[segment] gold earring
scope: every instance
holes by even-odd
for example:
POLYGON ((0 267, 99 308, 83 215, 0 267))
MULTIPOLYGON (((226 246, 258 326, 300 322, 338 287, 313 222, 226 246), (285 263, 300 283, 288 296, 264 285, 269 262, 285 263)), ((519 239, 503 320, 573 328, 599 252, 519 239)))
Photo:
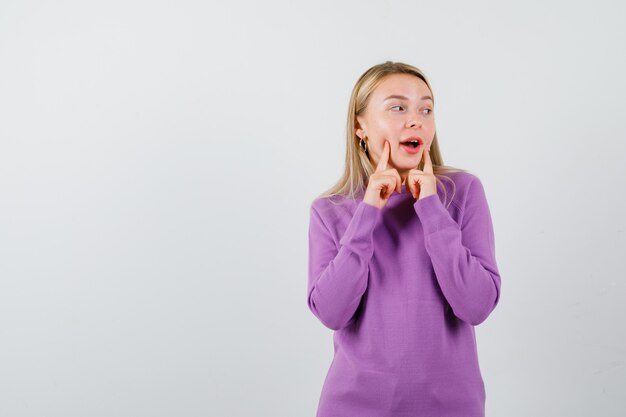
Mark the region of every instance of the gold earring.
POLYGON ((367 150, 367 145, 366 141, 362 138, 361 137, 359 143, 360 149, 364 152, 368 151, 367 150))

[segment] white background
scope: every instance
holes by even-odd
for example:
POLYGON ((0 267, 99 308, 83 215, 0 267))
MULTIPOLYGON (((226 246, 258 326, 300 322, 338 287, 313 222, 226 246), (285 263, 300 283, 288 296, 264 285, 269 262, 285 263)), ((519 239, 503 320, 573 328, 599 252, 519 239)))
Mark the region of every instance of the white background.
POLYGON ((214 2, 198 1, 2 1, 0 9, 0 416, 313 416, 332 354, 332 332, 314 317, 306 305, 308 216, 311 200, 337 180, 343 168, 346 112, 351 88, 364 70, 387 59, 418 65, 430 79, 435 97, 438 134, 445 163, 470 170, 483 181, 493 218, 502 288, 501 302, 486 322, 476 328, 489 416, 623 416, 626 412, 626 341, 624 320, 626 316, 625 123, 625 2, 616 1, 572 2, 560 1, 474 2, 418 1, 214 2))

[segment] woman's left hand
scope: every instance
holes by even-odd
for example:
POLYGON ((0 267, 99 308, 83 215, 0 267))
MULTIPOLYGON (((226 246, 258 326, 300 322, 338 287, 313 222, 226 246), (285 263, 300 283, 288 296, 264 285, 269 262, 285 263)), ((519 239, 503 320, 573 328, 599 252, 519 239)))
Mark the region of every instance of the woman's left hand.
POLYGON ((436 179, 433 170, 432 164, 429 153, 429 148, 425 148, 423 152, 424 167, 422 171, 416 168, 410 170, 406 180, 407 184, 406 190, 409 190, 415 199, 422 199, 428 196, 436 194, 436 179))

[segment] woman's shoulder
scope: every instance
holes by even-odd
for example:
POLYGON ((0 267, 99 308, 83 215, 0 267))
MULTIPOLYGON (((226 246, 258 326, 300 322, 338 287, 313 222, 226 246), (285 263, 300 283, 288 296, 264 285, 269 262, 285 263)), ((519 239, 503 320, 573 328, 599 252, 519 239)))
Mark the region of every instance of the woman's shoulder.
POLYGON ((469 171, 455 171, 451 172, 444 172, 439 175, 444 175, 452 179, 456 186, 462 188, 468 187, 470 183, 479 179, 477 175, 469 171))
POLYGON ((440 174, 440 178, 441 182, 445 188, 445 193, 448 199, 461 210, 464 208, 469 197, 477 192, 482 193, 483 189, 480 178, 474 173, 467 171, 456 171, 454 172, 447 172, 440 174), (449 178, 445 180, 441 179, 442 175, 449 178))
POLYGON ((346 215, 351 216, 354 211, 361 200, 340 195, 334 195, 332 196, 319 196, 313 199, 310 205, 311 214, 316 213, 321 217, 335 219, 346 215))

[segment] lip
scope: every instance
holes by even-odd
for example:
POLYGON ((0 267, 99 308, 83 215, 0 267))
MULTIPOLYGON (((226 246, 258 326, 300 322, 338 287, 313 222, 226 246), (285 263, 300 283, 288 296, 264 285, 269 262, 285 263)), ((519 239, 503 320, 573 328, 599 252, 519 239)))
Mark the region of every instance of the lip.
POLYGON ((424 147, 422 146, 424 145, 420 144, 415 148, 412 147, 408 145, 400 144, 400 147, 406 152, 410 154, 416 154, 424 147))
POLYGON ((418 141, 420 146, 424 144, 424 140, 421 137, 417 136, 412 136, 405 139, 404 139, 400 142, 401 144, 408 141, 416 140, 418 141))
POLYGON ((418 136, 412 136, 401 141, 400 143, 400 147, 405 151, 408 153, 413 155, 419 153, 419 152, 423 147, 424 143, 423 139, 418 136), (418 141, 418 147, 414 148, 408 145, 403 145, 405 144, 403 143, 408 141, 418 141))

